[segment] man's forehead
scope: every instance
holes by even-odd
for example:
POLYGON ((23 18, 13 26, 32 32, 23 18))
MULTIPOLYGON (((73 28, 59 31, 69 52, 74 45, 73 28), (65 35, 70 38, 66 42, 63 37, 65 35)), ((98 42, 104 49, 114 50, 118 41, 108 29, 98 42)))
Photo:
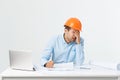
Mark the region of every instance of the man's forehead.
POLYGON ((70 29, 75 32, 79 32, 79 30, 76 30, 72 28, 70 29))

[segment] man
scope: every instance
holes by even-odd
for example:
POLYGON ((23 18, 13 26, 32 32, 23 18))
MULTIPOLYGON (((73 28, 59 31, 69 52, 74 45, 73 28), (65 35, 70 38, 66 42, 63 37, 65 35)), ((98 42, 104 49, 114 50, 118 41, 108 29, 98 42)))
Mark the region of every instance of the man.
POLYGON ((43 52, 41 58, 41 65, 48 68, 52 68, 53 67, 55 63, 60 63, 75 62, 73 63, 77 66, 79 66, 83 63, 84 59, 84 41, 80 36, 80 32, 82 28, 82 25, 80 21, 76 18, 72 18, 68 19, 64 25, 65 29, 64 30, 64 34, 53 37, 49 42, 47 46, 43 52))

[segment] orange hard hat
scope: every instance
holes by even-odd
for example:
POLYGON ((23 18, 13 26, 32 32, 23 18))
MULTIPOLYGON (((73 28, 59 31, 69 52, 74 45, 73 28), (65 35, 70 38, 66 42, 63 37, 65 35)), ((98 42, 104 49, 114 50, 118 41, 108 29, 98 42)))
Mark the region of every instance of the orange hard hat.
POLYGON ((64 25, 72 28, 76 30, 77 30, 81 31, 82 29, 82 25, 79 19, 75 18, 69 18, 64 25))

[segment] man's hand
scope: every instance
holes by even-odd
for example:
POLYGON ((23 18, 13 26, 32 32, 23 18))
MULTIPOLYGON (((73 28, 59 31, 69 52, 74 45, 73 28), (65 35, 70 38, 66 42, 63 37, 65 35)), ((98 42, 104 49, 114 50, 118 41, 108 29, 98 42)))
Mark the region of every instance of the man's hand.
POLYGON ((48 61, 50 62, 47 62, 45 67, 49 68, 53 68, 54 62, 52 61, 48 61))
POLYGON ((78 44, 80 44, 80 33, 81 32, 77 31, 75 33, 76 40, 74 41, 78 44))

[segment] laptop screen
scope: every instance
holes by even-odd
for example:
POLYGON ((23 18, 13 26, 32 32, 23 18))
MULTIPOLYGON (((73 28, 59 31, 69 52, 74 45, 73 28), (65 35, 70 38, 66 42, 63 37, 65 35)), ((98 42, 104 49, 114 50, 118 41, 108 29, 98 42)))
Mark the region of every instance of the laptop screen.
POLYGON ((25 70, 33 70, 33 63, 32 56, 32 52, 28 51, 23 51, 13 50, 9 50, 9 54, 10 66, 12 69, 25 70))

